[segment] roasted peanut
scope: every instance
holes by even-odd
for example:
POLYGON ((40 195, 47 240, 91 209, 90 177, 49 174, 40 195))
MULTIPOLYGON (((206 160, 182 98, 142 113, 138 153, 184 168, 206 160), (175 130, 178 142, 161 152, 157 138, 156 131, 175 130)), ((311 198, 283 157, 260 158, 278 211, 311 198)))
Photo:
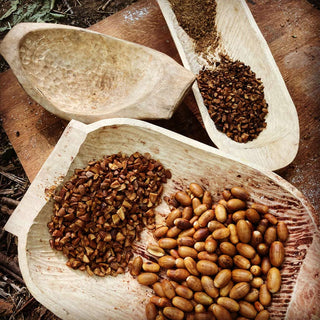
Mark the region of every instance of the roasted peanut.
POLYGON ((268 271, 267 276, 266 284, 268 289, 271 293, 275 293, 279 291, 281 286, 281 275, 279 269, 273 267, 268 271))
POLYGON ((215 253, 209 253, 206 251, 202 251, 200 252, 199 252, 197 257, 198 257, 199 260, 208 260, 214 262, 216 262, 218 259, 218 255, 215 253))
POLYGON ((157 274, 153 273, 152 273, 146 272, 148 273, 142 273, 139 275, 138 275, 137 279, 140 284, 145 285, 147 286, 152 285, 157 282, 159 278, 157 274))
POLYGON ((186 192, 182 191, 178 191, 175 195, 175 199, 183 206, 190 206, 192 202, 190 197, 186 192))
POLYGON ((193 212, 192 207, 188 206, 189 207, 184 207, 182 212, 182 216, 181 217, 185 219, 190 220, 192 218, 193 214, 193 212))
POLYGON ((181 231, 181 232, 178 237, 183 237, 188 236, 192 237, 196 231, 195 228, 192 227, 192 228, 185 230, 181 231))
POLYGON ((161 238, 158 242, 159 247, 165 249, 172 249, 176 247, 177 245, 177 240, 172 238, 161 238))
POLYGON ((255 277, 250 281, 250 285, 255 288, 260 288, 261 286, 264 282, 262 278, 260 277, 255 277))
POLYGON ((190 273, 185 269, 179 269, 171 270, 173 269, 168 269, 167 272, 167 276, 172 280, 179 282, 186 280, 189 277, 190 273))
POLYGON ((259 214, 255 209, 251 208, 250 208, 246 210, 245 213, 246 218, 251 222, 255 224, 259 222, 261 218, 259 214))
POLYGON ((207 206, 209 205, 203 204, 200 203, 195 209, 194 207, 194 213, 196 216, 200 216, 205 212, 207 211, 209 207, 207 206))
POLYGON ((161 267, 167 269, 173 268, 175 265, 175 260, 177 260, 173 257, 168 255, 164 255, 166 256, 161 257, 158 259, 158 263, 160 266, 161 267))
POLYGON ((242 243, 238 243, 236 246, 237 249, 240 254, 241 255, 249 259, 251 259, 255 256, 256 252, 254 248, 251 245, 242 243))
POLYGON ((246 215, 246 211, 242 210, 239 210, 235 212, 232 215, 232 219, 234 222, 235 223, 236 223, 241 220, 245 219, 246 215))
POLYGON ((177 296, 175 296, 172 300, 172 304, 176 307, 183 311, 187 312, 191 312, 193 309, 193 305, 187 299, 177 296))
POLYGON ((154 231, 154 236, 159 239, 160 238, 164 237, 166 234, 169 228, 166 226, 162 226, 158 228, 154 231))
POLYGON ((203 275, 215 275, 218 271, 218 267, 214 262, 207 260, 199 260, 197 263, 197 270, 203 275))
POLYGON ((234 197, 239 199, 244 200, 244 201, 249 199, 249 194, 244 188, 240 187, 234 187, 230 189, 231 193, 234 197))
POLYGON ((264 306, 269 306, 271 304, 271 300, 272 298, 270 293, 268 289, 266 284, 262 284, 259 289, 259 299, 260 303, 264 306))
POLYGON ((194 308, 195 313, 202 313, 206 311, 206 308, 201 304, 196 304, 194 308))
POLYGON ((263 310, 264 310, 264 306, 258 301, 255 301, 254 304, 254 308, 255 308, 257 312, 259 312, 263 310))
POLYGON ((269 245, 273 242, 276 241, 277 237, 277 231, 275 227, 270 227, 266 229, 264 236, 264 242, 268 245, 269 245))
POLYGON ((246 258, 240 255, 236 255, 233 257, 233 261, 236 266, 241 269, 249 269, 251 265, 249 260, 246 258))
POLYGON ((130 271, 131 275, 136 276, 138 276, 140 273, 142 268, 143 262, 142 258, 139 256, 135 257, 135 258, 132 263, 132 266, 130 271))
POLYGON ((177 250, 175 249, 171 249, 169 252, 171 256, 175 258, 176 259, 181 258, 177 250))
POLYGON ((162 287, 165 295, 168 299, 172 299, 176 295, 175 293, 175 289, 174 287, 169 280, 165 279, 164 278, 161 282, 162 287))
POLYGON ((228 269, 232 268, 233 264, 233 260, 230 256, 223 254, 224 255, 220 255, 218 259, 218 264, 221 268, 228 269))
POLYGON ((260 221, 256 229, 258 231, 262 234, 264 234, 269 224, 268 220, 267 219, 264 219, 260 220, 260 221))
POLYGON ((157 257, 161 257, 165 255, 165 251, 163 249, 156 245, 148 245, 147 250, 149 253, 157 257))
POLYGON ((255 209, 257 211, 261 214, 267 214, 269 210, 268 206, 262 204, 254 203, 251 206, 251 208, 255 209))
POLYGON ((253 275, 254 276, 260 276, 262 272, 261 267, 258 265, 253 265, 250 267, 250 271, 253 275))
POLYGON ((215 214, 213 210, 206 210, 206 211, 202 213, 198 220, 199 224, 200 228, 207 227, 208 223, 214 218, 215 214))
POLYGON ((248 224, 247 221, 243 220, 239 220, 236 225, 237 233, 238 237, 240 242, 245 243, 249 243, 251 239, 251 229, 248 224))
POLYGON ((268 257, 263 257, 261 264, 261 270, 264 275, 266 275, 271 267, 271 265, 270 261, 268 257))
POLYGON ((179 259, 178 257, 175 261, 175 266, 178 268, 183 268, 181 269, 185 268, 184 259, 179 257, 179 259))
POLYGON ((224 223, 227 219, 227 211, 225 206, 221 204, 218 204, 215 208, 215 216, 217 220, 218 221, 222 223, 224 223))
POLYGON ((166 296, 163 290, 162 284, 159 282, 155 282, 157 283, 154 283, 152 287, 155 292, 157 296, 161 297, 165 297, 166 296))
POLYGON ((255 229, 252 233, 252 235, 250 245, 252 245, 255 249, 257 246, 257 245, 263 242, 263 237, 260 231, 256 230, 255 229))
POLYGON ((174 223, 176 227, 182 230, 184 230, 188 229, 192 227, 192 225, 189 220, 182 218, 178 218, 174 220, 174 223))
POLYGON ((213 206, 212 205, 212 197, 209 191, 205 190, 207 191, 204 191, 204 194, 202 199, 202 203, 207 205, 209 207, 213 206))
MULTIPOLYGON (((167 231, 166 238, 176 238, 182 231, 183 230, 177 227, 178 226, 174 226, 172 227, 167 231)), ((177 220, 176 218, 175 222, 177 220)))
POLYGON ((177 244, 180 246, 186 246, 193 247, 195 243, 195 240, 191 237, 181 237, 177 239, 177 244))
POLYGON ((277 234, 279 241, 284 242, 288 239, 289 233, 287 226, 284 222, 280 221, 277 225, 277 234))
POLYGON ((216 249, 218 245, 217 241, 213 239, 207 239, 205 242, 205 244, 204 249, 209 253, 213 253, 216 249))
POLYGON ((261 262, 261 258, 257 253, 250 261, 252 265, 259 265, 261 262))
POLYGON ((194 295, 194 300, 198 303, 199 303, 203 305, 211 305, 213 303, 213 299, 207 294, 204 292, 195 292, 194 295))
POLYGON ((281 266, 284 260, 284 256, 285 252, 283 244, 279 241, 276 241, 272 243, 269 250, 269 256, 270 262, 273 266, 277 267, 281 266))
POLYGON ((217 298, 219 295, 219 291, 215 285, 214 286, 214 282, 212 278, 208 276, 202 276, 201 279, 201 284, 203 288, 208 295, 213 298, 217 298))
POLYGON ((207 250, 205 248, 206 243, 202 241, 199 242, 196 242, 194 245, 194 249, 195 249, 199 252, 207 250))
POLYGON ((193 297, 193 291, 187 287, 182 285, 178 285, 175 289, 177 295, 178 295, 186 299, 191 300, 193 297))
POLYGON ((265 243, 261 243, 257 245, 256 250, 257 251, 259 255, 263 256, 267 254, 268 254, 269 250, 269 246, 265 243))
POLYGON ((233 212, 240 210, 242 210, 246 207, 246 203, 242 200, 234 198, 235 199, 229 199, 231 200, 227 201, 227 209, 233 212))
POLYGON ((167 226, 169 227, 173 227, 174 225, 174 220, 181 217, 182 216, 182 212, 178 209, 175 209, 171 211, 167 217, 165 221, 167 226))
POLYGON ((245 300, 249 302, 254 302, 258 300, 259 298, 259 290, 255 288, 251 288, 247 295, 244 297, 244 301, 245 300))
MULTIPOLYGON (((195 210, 195 209, 199 207, 202 203, 200 199, 196 197, 195 196, 192 200, 192 208, 194 212, 195 210)), ((207 205, 206 208, 208 208, 207 205)))
POLYGON ((225 201, 231 200, 230 199, 232 195, 230 191, 231 190, 226 189, 224 191, 223 189, 222 195, 225 201))
POLYGON ((189 186, 189 188, 192 194, 199 198, 202 198, 204 194, 204 190, 203 189, 199 184, 195 183, 191 183, 189 186))
POLYGON ((264 218, 268 220, 269 222, 270 223, 274 225, 277 225, 278 221, 276 217, 273 215, 269 213, 265 214, 264 213, 264 218))
POLYGON ((267 310, 263 310, 259 312, 256 317, 255 320, 268 320, 270 319, 270 315, 268 311, 267 310))
POLYGON ((240 301, 239 304, 240 310, 239 308, 239 313, 243 316, 250 319, 254 319, 256 317, 257 313, 257 312, 252 304, 251 304, 246 301, 240 301))
POLYGON ((240 282, 238 283, 232 287, 229 294, 230 298, 237 300, 244 298, 249 292, 250 290, 250 286, 248 282, 240 282))
POLYGON ((194 291, 202 291, 203 289, 201 282, 201 281, 198 277, 192 276, 188 276, 186 280, 188 287, 194 291))
POLYGON ((158 313, 158 311, 154 303, 150 302, 146 305, 145 311, 147 320, 155 320, 158 313))
POLYGON ((183 258, 190 257, 196 260, 198 253, 194 248, 186 246, 180 246, 178 249, 179 256, 183 258))
POLYGON ((233 244, 237 244, 239 241, 239 239, 237 233, 236 226, 234 224, 230 224, 229 223, 228 228, 230 231, 230 240, 233 244))
POLYGON ((226 238, 229 237, 230 234, 230 230, 228 228, 224 227, 222 228, 220 228, 214 231, 213 230, 212 237, 216 240, 221 240, 226 238))
POLYGON ((224 269, 220 271, 219 271, 215 277, 214 280, 214 286, 217 288, 221 288, 228 284, 231 279, 232 274, 230 270, 228 269, 224 269))
POLYGON ((231 312, 235 312, 239 311, 240 308, 238 302, 235 300, 228 297, 221 297, 217 299, 217 304, 218 304, 222 306, 231 312))
POLYGON ((252 280, 253 278, 253 276, 250 271, 242 269, 236 269, 232 270, 232 280, 236 282, 248 282, 252 280))
POLYGON ((144 263, 143 263, 142 267, 145 272, 150 272, 155 273, 159 272, 160 268, 160 265, 157 263, 149 261, 148 261, 144 263))
POLYGON ((197 269, 197 265, 196 261, 192 258, 191 257, 187 257, 185 258, 184 259, 184 263, 186 268, 190 273, 191 274, 197 276, 200 274, 197 269))
POLYGON ((225 242, 220 243, 220 245, 219 247, 222 253, 228 255, 232 257, 235 255, 236 255, 237 251, 235 246, 232 243, 228 242, 225 241, 225 242))
POLYGON ((163 311, 163 314, 168 318, 171 320, 183 320, 184 316, 184 312, 179 309, 175 307, 165 307, 163 311))
POLYGON ((232 318, 229 311, 227 309, 220 305, 216 304, 212 304, 208 309, 210 311, 211 311, 217 320, 232 320, 232 318))

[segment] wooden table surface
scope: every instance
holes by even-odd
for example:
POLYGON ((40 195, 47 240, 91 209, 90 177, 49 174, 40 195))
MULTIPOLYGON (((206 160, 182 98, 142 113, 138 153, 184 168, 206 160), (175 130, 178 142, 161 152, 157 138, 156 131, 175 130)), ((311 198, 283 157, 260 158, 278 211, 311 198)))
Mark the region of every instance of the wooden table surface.
MULTIPOLYGON (((319 79, 320 53, 320 11, 306 0, 283 0, 279 1, 269 0, 248 0, 247 2, 260 29, 269 45, 297 109, 300 125, 300 144, 298 153, 294 161, 286 168, 277 173, 299 189, 310 201, 318 212, 320 208, 320 190, 318 186, 320 179, 320 83, 319 79)), ((66 122, 49 113, 35 102, 26 94, 17 81, 11 70, 0 74, 0 114, 3 121, 3 126, 31 182, 43 163, 51 152, 66 126, 66 122)), ((140 0, 140 1, 100 22, 90 28, 90 29, 142 44, 166 53, 181 63, 179 56, 159 8, 154 0, 140 0)), ((201 125, 199 113, 192 94, 189 94, 170 120, 158 120, 153 123, 207 144, 214 145, 201 125)))

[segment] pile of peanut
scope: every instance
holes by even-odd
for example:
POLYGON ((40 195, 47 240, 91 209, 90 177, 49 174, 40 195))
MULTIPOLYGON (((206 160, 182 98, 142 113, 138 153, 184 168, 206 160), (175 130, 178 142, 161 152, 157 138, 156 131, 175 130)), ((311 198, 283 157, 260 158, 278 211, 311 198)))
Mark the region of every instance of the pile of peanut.
POLYGON ((48 227, 52 237, 50 244, 52 248, 62 252, 68 258, 67 265, 72 268, 87 271, 89 275, 105 276, 110 275, 115 276, 124 272, 130 260, 133 256, 132 249, 133 242, 139 239, 140 233, 145 226, 150 229, 155 228, 155 215, 153 209, 159 202, 163 189, 163 185, 171 175, 170 171, 165 169, 160 162, 150 158, 150 154, 141 155, 137 152, 129 156, 120 153, 107 156, 98 161, 91 161, 85 169, 75 169, 74 174, 54 196, 54 212, 48 227))
POLYGON ((178 191, 175 195, 176 206, 168 215, 163 225, 157 227, 153 234, 159 245, 151 245, 146 249, 157 258, 157 263, 150 261, 144 262, 139 255, 133 260, 130 271, 142 285, 152 286, 154 293, 146 307, 146 316, 148 320, 161 320, 165 319, 178 320, 186 319, 204 320, 208 319, 227 320, 236 319, 240 320, 249 319, 265 320, 271 317, 266 308, 271 304, 273 294, 279 292, 281 284, 281 275, 279 270, 285 258, 284 243, 289 236, 286 224, 278 221, 276 217, 270 213, 267 206, 256 203, 248 204, 249 195, 245 189, 238 187, 222 191, 223 199, 214 205, 211 194, 196 183, 192 183, 186 191, 178 191))

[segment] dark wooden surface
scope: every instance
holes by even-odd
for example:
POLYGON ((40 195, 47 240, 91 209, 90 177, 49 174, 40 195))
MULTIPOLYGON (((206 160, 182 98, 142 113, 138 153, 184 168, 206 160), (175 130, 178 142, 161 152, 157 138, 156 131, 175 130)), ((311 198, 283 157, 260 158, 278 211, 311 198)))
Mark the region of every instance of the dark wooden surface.
MULTIPOLYGON (((256 21, 269 45, 297 109, 300 123, 300 146, 296 159, 286 168, 277 173, 290 182, 309 198, 318 213, 320 206, 319 200, 320 194, 319 182, 320 178, 320 128, 319 124, 320 116, 320 83, 319 79, 320 53, 320 11, 306 0, 284 0, 280 1, 268 0, 249 0, 248 4, 256 21)), ((3 122, 3 126, 31 182, 32 181, 58 140, 65 126, 66 122, 49 113, 31 99, 20 86, 12 72, 10 70, 0 75, 0 112, 3 122)), ((180 59, 160 10, 154 0, 142 0, 124 10, 94 25, 90 29, 142 44, 166 53, 181 63, 180 59)), ((199 113, 192 94, 189 94, 170 120, 163 120, 151 121, 155 124, 172 130, 189 137, 213 146, 211 141, 199 121, 199 113)))

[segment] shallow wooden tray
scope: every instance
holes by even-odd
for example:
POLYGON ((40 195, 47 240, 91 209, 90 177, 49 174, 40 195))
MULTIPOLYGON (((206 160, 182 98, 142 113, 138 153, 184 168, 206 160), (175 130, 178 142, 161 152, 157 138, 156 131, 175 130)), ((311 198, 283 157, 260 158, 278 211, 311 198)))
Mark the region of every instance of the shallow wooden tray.
MULTIPOLYGON (((297 154, 299 142, 299 126, 297 113, 284 81, 276 64, 270 50, 253 17, 245 1, 241 0, 216 0, 217 6, 216 23, 220 38, 219 46, 214 53, 222 52, 226 53, 234 60, 238 59, 251 67, 257 77, 262 79, 266 100, 269 105, 269 112, 266 119, 267 127, 255 140, 245 143, 237 143, 218 130, 210 117, 196 82, 192 87, 201 115, 204 125, 211 139, 218 148, 247 162, 256 164, 271 170, 278 170, 290 164, 297 154)), ((183 63, 186 68, 197 74, 205 63, 195 52, 192 40, 179 25, 168 0, 157 0, 166 21, 183 63)))
MULTIPOLYGON (((283 283, 280 293, 275 295, 270 309, 273 319, 309 319, 320 315, 320 282, 318 267, 320 263, 320 247, 319 224, 314 210, 306 198, 294 187, 277 175, 269 171, 250 167, 216 149, 156 126, 138 120, 122 119, 108 119, 87 125, 74 120, 69 123, 58 143, 31 185, 25 196, 5 226, 6 230, 18 236, 19 262, 23 277, 33 296, 46 307, 63 319, 144 319, 144 307, 151 293, 150 289, 140 285, 128 273, 117 277, 90 277, 83 272, 70 269, 65 265, 66 259, 60 252, 54 251, 49 246, 50 236, 46 226, 52 214, 53 202, 48 198, 47 191, 64 183, 72 174, 75 168, 83 168, 91 159, 100 159, 104 155, 123 152, 129 155, 137 151, 150 154, 172 172, 172 177, 164 187, 164 195, 169 195, 188 186, 192 182, 197 182, 214 194, 215 201, 221 198, 221 190, 237 185, 244 186, 251 194, 250 201, 256 201, 268 205, 271 213, 287 223, 290 233, 290 237, 286 245, 286 259, 282 269, 283 283)), ((145 230, 142 235, 142 239, 136 246, 144 252, 148 243, 154 241, 150 231, 145 230)), ((157 223, 164 219, 164 214, 170 211, 163 200, 157 210, 157 223)))
POLYGON ((130 42, 85 29, 55 24, 35 23, 21 23, 14 27, 7 35, 0 45, 0 51, 9 64, 12 70, 28 94, 47 110, 66 120, 76 119, 85 123, 89 123, 106 118, 123 117, 142 119, 169 119, 183 98, 195 79, 194 75, 168 56, 158 51, 130 42))

